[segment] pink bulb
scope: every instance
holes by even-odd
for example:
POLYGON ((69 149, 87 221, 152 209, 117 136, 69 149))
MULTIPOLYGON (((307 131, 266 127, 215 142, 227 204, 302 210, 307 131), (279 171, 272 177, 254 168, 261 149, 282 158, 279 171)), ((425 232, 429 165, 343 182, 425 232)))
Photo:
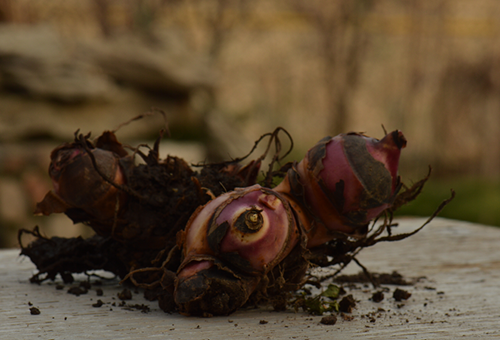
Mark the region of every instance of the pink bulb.
POLYGON ((254 185, 223 194, 197 210, 190 219, 185 229, 178 237, 178 245, 182 250, 183 259, 178 269, 174 295, 175 300, 181 312, 187 314, 228 314, 245 303, 262 279, 292 251, 299 241, 299 231, 293 213, 287 200, 273 190, 254 185))
POLYGON ((307 219, 311 220, 308 246, 315 246, 335 238, 335 231, 349 234, 365 232, 367 224, 391 205, 399 188, 398 166, 401 149, 406 146, 406 140, 400 131, 395 131, 379 140, 355 133, 343 134, 333 137, 324 138, 308 151, 305 158, 289 170, 285 179, 275 190, 286 195, 302 207, 307 219))

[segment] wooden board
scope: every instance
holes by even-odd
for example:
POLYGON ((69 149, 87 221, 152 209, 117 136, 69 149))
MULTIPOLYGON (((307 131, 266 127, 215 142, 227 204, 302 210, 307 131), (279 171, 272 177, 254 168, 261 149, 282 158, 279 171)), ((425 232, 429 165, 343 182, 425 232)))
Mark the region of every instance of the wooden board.
MULTIPOLYGON (((29 259, 18 256, 19 250, 4 250, 0 252, 0 339, 211 339, 305 339, 328 338, 390 339, 500 338, 500 229, 491 227, 437 218, 419 233, 403 241, 378 244, 361 252, 359 259, 370 271, 380 273, 400 272, 405 278, 420 278, 414 286, 400 287, 413 294, 407 301, 397 302, 392 297, 395 286, 386 286, 385 299, 379 303, 368 300, 374 291, 371 286, 357 284, 355 289, 346 289, 358 301, 350 322, 339 318, 335 325, 320 325, 321 316, 312 316, 302 312, 275 312, 263 309, 240 310, 230 316, 209 318, 187 317, 176 314, 167 314, 160 310, 155 302, 146 301, 139 292, 127 304, 147 304, 151 311, 146 313, 120 306, 117 295, 123 288, 113 281, 102 286, 103 296, 96 296, 95 286, 85 295, 76 296, 66 293, 70 285, 61 290, 56 290, 56 283, 30 284, 28 280, 35 270, 29 259), (30 304, 40 309, 40 315, 30 315, 30 304), (99 298, 105 303, 100 307, 91 307, 99 298)), ((424 219, 400 219, 400 225, 394 232, 409 232, 422 224, 424 219)), ((354 263, 345 268, 345 273, 356 273, 360 270, 354 263)), ((77 279, 86 280, 83 275, 77 279)))

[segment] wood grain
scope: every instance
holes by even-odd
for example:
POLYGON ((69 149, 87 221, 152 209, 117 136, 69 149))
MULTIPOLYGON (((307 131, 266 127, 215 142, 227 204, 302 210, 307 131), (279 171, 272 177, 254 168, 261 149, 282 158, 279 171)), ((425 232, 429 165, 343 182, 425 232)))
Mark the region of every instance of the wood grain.
MULTIPOLYGON (((407 301, 397 302, 392 297, 395 286, 385 285, 384 300, 378 304, 369 300, 374 290, 370 285, 357 284, 355 289, 346 289, 358 302, 351 321, 343 320, 340 315, 335 325, 320 325, 321 316, 311 316, 302 312, 274 312, 264 309, 245 309, 226 317, 199 318, 163 313, 154 302, 146 301, 139 292, 126 304, 147 304, 152 311, 146 313, 121 307, 117 294, 123 289, 116 280, 102 284, 103 296, 96 296, 95 286, 85 295, 76 296, 66 293, 70 285, 56 291, 56 283, 30 284, 28 280, 35 270, 29 259, 18 256, 19 249, 0 250, 0 339, 156 339, 309 339, 324 338, 391 339, 500 338, 500 229, 457 221, 437 218, 416 235, 402 241, 378 244, 361 252, 359 259, 370 271, 380 273, 400 272, 405 278, 419 278, 414 286, 400 287, 413 294, 407 301), (30 304, 40 309, 40 315, 30 315, 30 304), (105 303, 99 308, 92 306, 99 298, 105 303)), ((424 219, 399 219, 400 225, 394 232, 408 232, 422 224, 424 219)), ((357 273, 359 268, 353 263, 345 269, 345 273, 357 273)), ((78 280, 85 280, 85 276, 78 276, 78 280)))

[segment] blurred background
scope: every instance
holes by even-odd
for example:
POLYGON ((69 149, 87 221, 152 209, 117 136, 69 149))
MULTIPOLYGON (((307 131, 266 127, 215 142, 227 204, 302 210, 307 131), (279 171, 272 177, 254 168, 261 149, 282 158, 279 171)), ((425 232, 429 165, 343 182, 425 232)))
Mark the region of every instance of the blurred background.
MULTIPOLYGON (((500 226, 500 2, 496 0, 109 0, 0 0, 0 247, 17 247, 17 229, 39 225, 47 236, 90 235, 90 228, 71 224, 66 216, 34 217, 32 211, 52 185, 47 173, 51 149, 64 142, 71 142, 76 130, 98 136, 102 132, 145 112, 162 110, 166 114, 170 136, 162 143, 161 152, 183 157, 190 162, 234 158, 246 154, 261 135, 282 125, 293 137, 294 149, 288 160, 300 160, 306 151, 324 136, 355 130, 379 138, 387 131, 402 129, 409 143, 402 156, 400 174, 408 186, 426 175, 430 164, 433 169, 432 178, 417 201, 404 208, 400 214, 429 216, 454 187, 458 195, 440 216, 500 226)), ((157 114, 122 127, 117 134, 120 141, 133 145, 153 142, 164 124, 163 115, 157 114)))

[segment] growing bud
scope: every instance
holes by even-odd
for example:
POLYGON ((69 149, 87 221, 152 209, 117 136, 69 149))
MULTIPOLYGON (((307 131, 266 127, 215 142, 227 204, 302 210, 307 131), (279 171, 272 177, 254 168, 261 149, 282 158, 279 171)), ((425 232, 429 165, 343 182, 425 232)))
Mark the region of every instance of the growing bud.
POLYGON ((305 207, 305 211, 310 214, 315 226, 309 236, 308 247, 316 246, 334 238, 336 232, 351 234, 364 234, 368 223, 391 205, 400 187, 399 178, 397 172, 401 148, 406 147, 406 140, 400 131, 395 131, 379 140, 355 133, 341 134, 333 138, 329 137, 323 139, 308 151, 305 158, 289 170, 285 179, 275 190, 289 195, 305 207))

